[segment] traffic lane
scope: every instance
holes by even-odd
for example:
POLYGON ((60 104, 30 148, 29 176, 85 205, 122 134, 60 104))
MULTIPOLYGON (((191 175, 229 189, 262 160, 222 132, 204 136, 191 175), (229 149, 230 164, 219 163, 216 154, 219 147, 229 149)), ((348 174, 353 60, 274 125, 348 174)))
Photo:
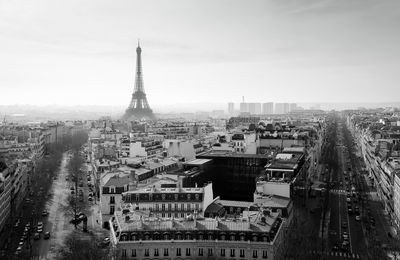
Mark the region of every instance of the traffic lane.
POLYGON ((344 241, 343 234, 344 236, 344 232, 346 232, 349 238, 348 240, 349 242, 348 250, 346 251, 351 252, 352 250, 351 238, 352 234, 350 228, 348 210, 348 204, 346 200, 346 195, 344 194, 343 193, 340 197, 340 205, 341 225, 341 240, 340 244, 342 245, 344 241))
POLYGON ((340 204, 339 196, 341 196, 337 193, 331 193, 330 196, 330 207, 331 213, 330 218, 329 231, 328 250, 332 250, 335 244, 339 244, 340 240, 340 213, 339 202, 340 204))

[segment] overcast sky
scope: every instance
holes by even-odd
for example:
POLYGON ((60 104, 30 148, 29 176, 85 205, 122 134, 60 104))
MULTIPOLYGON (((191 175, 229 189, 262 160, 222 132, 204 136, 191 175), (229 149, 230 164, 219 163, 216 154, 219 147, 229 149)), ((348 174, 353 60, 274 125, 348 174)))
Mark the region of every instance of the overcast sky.
POLYGON ((63 1, 51 0, 0 0, 0 104, 120 105, 128 107, 133 89, 137 39, 141 38, 144 84, 150 105, 196 102, 240 102, 243 95, 248 102, 369 102, 400 101, 400 0, 282 0, 238 1, 198 0, 165 1, 67 0, 63 1))

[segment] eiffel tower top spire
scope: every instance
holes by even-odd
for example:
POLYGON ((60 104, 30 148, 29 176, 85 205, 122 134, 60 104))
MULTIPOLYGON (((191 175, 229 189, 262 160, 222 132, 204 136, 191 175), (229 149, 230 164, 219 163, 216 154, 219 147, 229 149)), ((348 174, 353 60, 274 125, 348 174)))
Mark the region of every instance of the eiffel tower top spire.
POLYGON ((138 38, 138 45, 136 49, 136 55, 137 53, 136 62, 136 68, 135 79, 134 90, 130 104, 123 117, 125 119, 138 119, 147 118, 154 119, 154 116, 150 107, 147 100, 144 88, 142 69, 142 65, 141 54, 142 50, 140 46, 140 42, 138 38))

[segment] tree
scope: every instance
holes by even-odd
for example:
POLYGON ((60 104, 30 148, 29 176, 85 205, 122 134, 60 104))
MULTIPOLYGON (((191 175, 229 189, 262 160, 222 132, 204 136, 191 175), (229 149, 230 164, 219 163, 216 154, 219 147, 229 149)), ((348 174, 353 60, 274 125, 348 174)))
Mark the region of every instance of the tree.
POLYGON ((93 235, 83 236, 81 234, 73 233, 65 239, 65 245, 61 251, 58 259, 63 260, 104 260, 109 259, 109 247, 102 246, 102 243, 100 239, 93 235))

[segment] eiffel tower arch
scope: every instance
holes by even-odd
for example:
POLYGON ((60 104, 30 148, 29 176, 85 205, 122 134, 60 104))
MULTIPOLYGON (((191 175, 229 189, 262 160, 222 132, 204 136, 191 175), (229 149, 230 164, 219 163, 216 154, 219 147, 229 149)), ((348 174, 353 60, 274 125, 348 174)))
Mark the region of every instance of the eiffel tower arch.
POLYGON ((136 62, 136 70, 134 90, 129 107, 127 109, 122 119, 125 120, 131 121, 143 119, 149 119, 153 120, 155 117, 150 107, 145 93, 144 88, 142 69, 141 52, 142 52, 139 42, 136 51, 137 55, 136 62))

